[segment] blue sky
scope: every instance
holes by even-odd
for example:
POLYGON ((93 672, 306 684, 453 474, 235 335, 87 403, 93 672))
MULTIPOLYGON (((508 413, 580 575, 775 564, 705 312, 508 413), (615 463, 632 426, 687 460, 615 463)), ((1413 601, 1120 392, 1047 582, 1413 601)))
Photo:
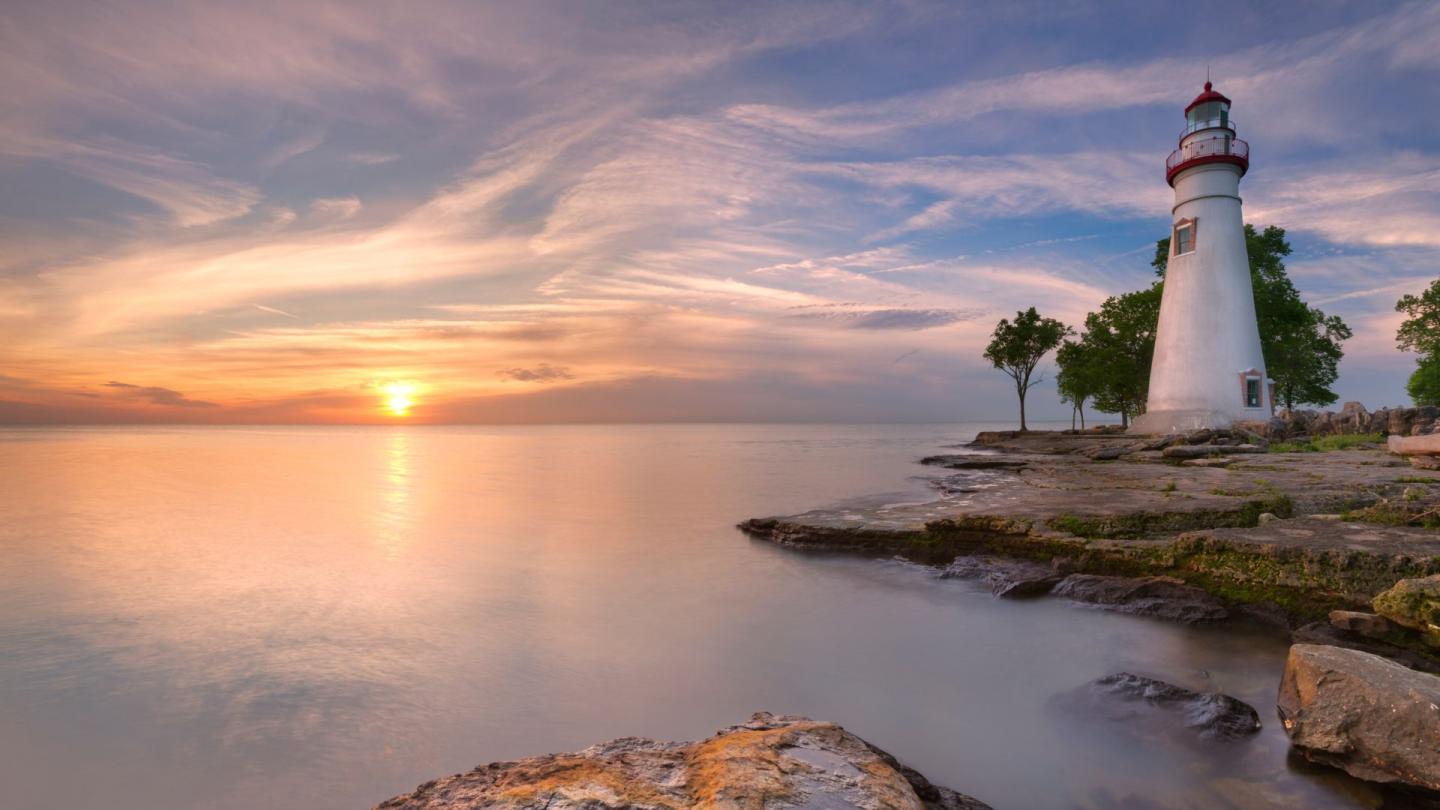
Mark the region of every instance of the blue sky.
MULTIPOLYGON (((1440 264, 1440 5, 1383 3, 961 3, 93 4, 32 2, 10 6, 0 41, 0 421, 383 421, 385 390, 412 389, 414 421, 763 420, 923 420, 1012 417, 1011 383, 979 358, 994 321, 1030 304, 1075 325, 1106 296, 1148 285, 1154 240, 1166 234, 1171 202, 1163 165, 1208 68, 1253 152, 1242 190, 1248 222, 1286 227, 1295 248, 1290 272, 1307 299, 1353 326, 1338 393, 1371 406, 1400 403, 1412 359, 1394 349, 1395 299, 1428 286, 1440 264)), ((1032 398, 1032 416, 1065 417, 1048 384, 1032 398)))

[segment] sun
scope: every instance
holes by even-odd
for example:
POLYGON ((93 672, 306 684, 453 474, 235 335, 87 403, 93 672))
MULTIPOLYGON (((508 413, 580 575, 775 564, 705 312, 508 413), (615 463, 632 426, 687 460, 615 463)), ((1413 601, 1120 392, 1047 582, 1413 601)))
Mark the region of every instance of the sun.
POLYGON ((391 415, 399 417, 407 416, 410 410, 415 404, 415 398, 418 388, 415 384, 406 382, 391 382, 381 386, 380 390, 384 397, 384 407, 391 415))

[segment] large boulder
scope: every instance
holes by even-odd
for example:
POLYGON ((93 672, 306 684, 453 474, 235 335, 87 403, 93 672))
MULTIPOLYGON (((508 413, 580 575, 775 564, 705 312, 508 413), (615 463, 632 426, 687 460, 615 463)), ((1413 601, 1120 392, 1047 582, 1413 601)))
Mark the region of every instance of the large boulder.
POLYGON ((987 810, 987 804, 939 786, 835 724, 758 712, 748 723, 724 729, 709 739, 694 743, 669 743, 640 738, 622 738, 574 753, 549 755, 483 765, 471 771, 421 784, 414 792, 383 801, 375 810, 456 810, 491 806, 519 810, 604 810, 623 808, 673 809, 698 807, 773 808, 787 807, 864 808, 904 808, 908 810, 987 810))
POLYGON ((1440 677, 1416 671, 1370 653, 1330 646, 1299 644, 1291 646, 1277 700, 1277 708, 1292 745, 1310 760, 1343 769, 1355 777, 1376 782, 1397 783, 1440 792, 1440 677))
POLYGON ((1440 574, 1422 578, 1403 579, 1373 599, 1372 606, 1377 613, 1394 623, 1420 632, 1422 637, 1433 646, 1440 647, 1440 574))

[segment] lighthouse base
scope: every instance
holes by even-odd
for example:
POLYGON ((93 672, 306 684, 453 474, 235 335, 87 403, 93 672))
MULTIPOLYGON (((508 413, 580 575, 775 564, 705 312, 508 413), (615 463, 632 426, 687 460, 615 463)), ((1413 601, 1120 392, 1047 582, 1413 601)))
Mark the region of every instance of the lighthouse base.
POLYGON ((1222 429, 1229 428, 1233 421, 1232 415, 1216 410, 1167 410, 1146 412, 1135 417, 1127 431, 1132 434, 1160 435, 1186 433, 1202 429, 1222 429))

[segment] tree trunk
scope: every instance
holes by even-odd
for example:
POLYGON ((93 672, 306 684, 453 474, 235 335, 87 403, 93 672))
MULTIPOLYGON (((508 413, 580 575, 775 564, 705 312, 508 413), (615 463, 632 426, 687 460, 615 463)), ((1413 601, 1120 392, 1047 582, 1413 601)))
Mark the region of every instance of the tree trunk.
POLYGON ((1020 432, 1026 432, 1028 429, 1026 421, 1025 404, 1025 393, 1022 389, 1019 394, 1020 426, 1020 432))
POLYGON ((1121 410, 1122 424, 1122 430, 1128 430, 1128 412, 1123 409, 1121 410))
POLYGON ((1080 428, 1082 431, 1085 430, 1085 419, 1083 409, 1083 399, 1077 406, 1080 418, 1080 428))

